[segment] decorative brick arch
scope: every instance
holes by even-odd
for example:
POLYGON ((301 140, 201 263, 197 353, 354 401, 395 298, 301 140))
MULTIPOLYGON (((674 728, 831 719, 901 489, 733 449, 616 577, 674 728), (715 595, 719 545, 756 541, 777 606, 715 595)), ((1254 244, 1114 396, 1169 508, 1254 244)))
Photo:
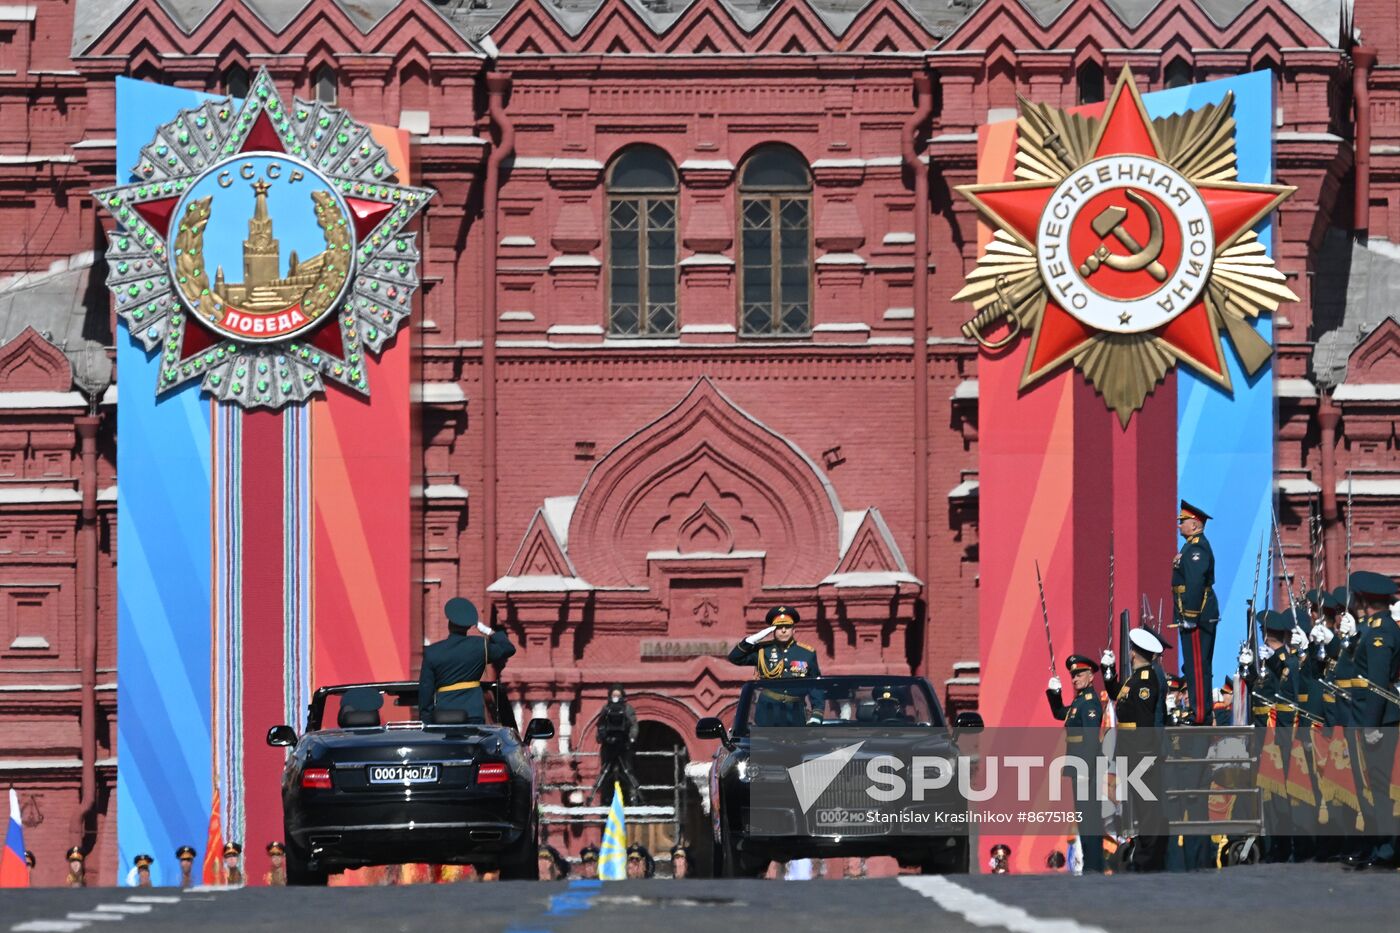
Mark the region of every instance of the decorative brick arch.
MULTIPOLYGON (((657 722, 672 728, 680 737, 694 759, 694 749, 690 747, 695 740, 695 725, 700 717, 693 709, 681 700, 653 691, 641 691, 634 693, 629 689, 626 701, 634 708, 638 722, 647 721, 657 722)), ((606 699, 598 707, 582 727, 583 732, 582 741, 575 739, 575 746, 580 749, 597 750, 598 744, 596 736, 598 721, 606 704, 606 699)))
POLYGON ((1353 384, 1375 384, 1400 382, 1400 322, 1393 316, 1385 319, 1360 341, 1350 355, 1347 371, 1347 382, 1353 384))
POLYGON ((30 326, 0 348, 0 391, 69 391, 72 387, 73 377, 71 365, 66 357, 59 349, 30 326))
POLYGON ((815 464, 793 444, 736 406, 709 379, 701 379, 678 405, 618 445, 593 468, 582 489, 569 527, 569 555, 580 575, 596 586, 648 586, 648 554, 660 552, 673 554, 763 552, 766 584, 814 585, 833 570, 840 556, 841 510, 833 488, 815 464))

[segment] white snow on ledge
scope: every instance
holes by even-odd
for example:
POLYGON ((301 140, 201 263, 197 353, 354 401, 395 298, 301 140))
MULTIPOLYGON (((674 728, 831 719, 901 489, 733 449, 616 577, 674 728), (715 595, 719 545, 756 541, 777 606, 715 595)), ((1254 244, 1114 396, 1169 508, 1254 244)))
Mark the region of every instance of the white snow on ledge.
POLYGON ((1392 383, 1383 384, 1341 384, 1333 391, 1333 398, 1338 401, 1400 401, 1400 384, 1392 383))
POLYGON ((585 591, 595 589, 581 578, 552 575, 540 575, 538 576, 503 576, 487 588, 489 592, 509 593, 514 592, 546 592, 585 591))
POLYGON ((823 579, 822 584, 842 588, 896 587, 902 584, 922 586, 921 580, 909 573, 900 571, 875 571, 871 572, 852 572, 832 574, 823 579))

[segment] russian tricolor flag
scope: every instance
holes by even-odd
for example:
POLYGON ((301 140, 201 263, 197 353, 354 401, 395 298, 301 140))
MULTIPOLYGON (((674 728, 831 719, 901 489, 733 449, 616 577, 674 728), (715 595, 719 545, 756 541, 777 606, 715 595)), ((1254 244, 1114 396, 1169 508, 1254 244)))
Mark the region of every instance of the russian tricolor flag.
POLYGON ((0 888, 27 888, 30 884, 29 869, 24 857, 25 850, 20 812, 19 797, 12 786, 9 791, 9 816, 3 849, 0 849, 0 888))

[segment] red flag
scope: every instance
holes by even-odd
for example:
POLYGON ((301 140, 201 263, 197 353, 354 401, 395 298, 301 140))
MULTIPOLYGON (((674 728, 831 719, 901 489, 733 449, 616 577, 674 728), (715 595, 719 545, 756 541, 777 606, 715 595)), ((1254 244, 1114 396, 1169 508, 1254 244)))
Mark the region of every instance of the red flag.
POLYGON ((204 856, 202 880, 205 885, 220 885, 225 883, 222 854, 224 846, 220 817, 221 799, 216 779, 214 788, 204 856))

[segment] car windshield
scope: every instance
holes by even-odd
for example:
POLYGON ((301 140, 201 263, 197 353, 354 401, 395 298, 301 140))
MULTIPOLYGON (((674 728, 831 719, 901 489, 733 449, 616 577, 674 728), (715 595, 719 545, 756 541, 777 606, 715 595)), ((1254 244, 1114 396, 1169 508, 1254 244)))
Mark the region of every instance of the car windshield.
POLYGON ((836 677, 810 680, 776 680, 747 686, 739 707, 735 731, 743 734, 752 726, 820 725, 824 727, 902 725, 943 727, 944 723, 941 710, 923 682, 915 678, 836 677))
MULTIPOLYGON (((417 685, 372 684, 329 688, 322 694, 319 717, 313 705, 310 727, 322 729, 375 727, 389 724, 418 722, 420 718, 417 702, 417 685)), ((499 725, 495 704, 495 690, 487 689, 483 695, 486 725, 499 725)))

